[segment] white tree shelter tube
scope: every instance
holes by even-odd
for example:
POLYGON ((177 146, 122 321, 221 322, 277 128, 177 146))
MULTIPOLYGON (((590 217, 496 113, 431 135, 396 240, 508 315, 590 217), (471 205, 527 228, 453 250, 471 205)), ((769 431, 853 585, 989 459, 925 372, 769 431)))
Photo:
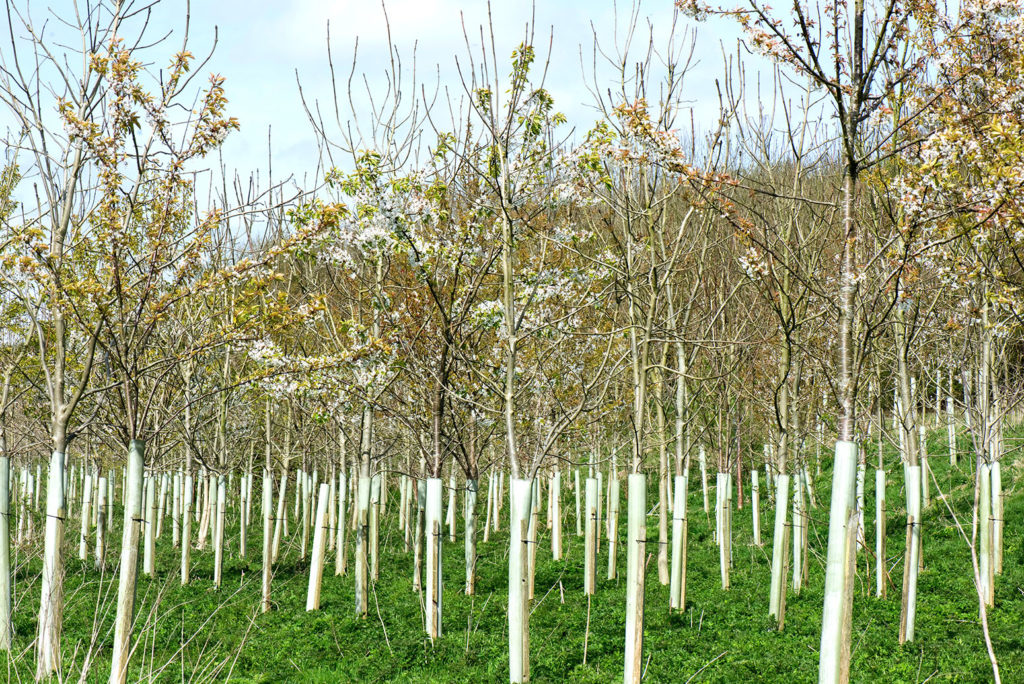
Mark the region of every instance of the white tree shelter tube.
POLYGON ((698 453, 699 467, 702 486, 703 505, 703 509, 706 515, 709 511, 709 499, 707 479, 706 454, 703 445, 700 445, 698 453))
POLYGON ((731 512, 729 504, 729 473, 718 472, 716 479, 716 536, 719 552, 721 585, 723 590, 728 590, 730 586, 731 545, 731 530, 728 519, 731 512))
MULTIPOLYGON (((329 532, 333 532, 337 527, 337 507, 335 503, 337 496, 337 476, 334 468, 332 468, 329 479, 329 491, 326 526, 329 532)), ((336 541, 336 535, 329 533, 327 535, 327 551, 334 552, 336 541)), ((404 496, 404 478, 402 484, 402 491, 404 496)))
POLYGON ((947 440, 949 455, 949 461, 951 466, 955 466, 957 462, 956 433, 953 403, 953 398, 947 395, 946 400, 947 432, 947 440))
POLYGON ((422 570, 424 539, 426 499, 426 481, 420 478, 416 484, 417 491, 416 504, 416 511, 414 519, 414 563, 413 590, 419 592, 422 588, 422 570))
POLYGON ((930 486, 929 477, 930 469, 928 460, 927 441, 927 435, 925 426, 921 422, 918 426, 919 435, 918 439, 920 464, 922 469, 921 484, 921 497, 922 507, 926 509, 930 507, 930 486))
MULTIPOLYGON (((191 472, 187 472, 184 479, 181 538, 180 576, 182 585, 187 585, 190 580, 190 575, 192 540, 193 508, 193 477, 191 472)), ((111 498, 108 502, 108 509, 113 510, 113 501, 111 498)))
POLYGON ((979 571, 981 584, 979 588, 979 593, 986 604, 992 606, 994 599, 994 566, 992 548, 992 535, 993 528, 991 506, 991 464, 979 460, 977 472, 979 492, 978 496, 979 552, 979 571))
POLYGON ((915 631, 917 585, 921 544, 922 474, 922 465, 906 467, 907 527, 907 549, 904 573, 904 587, 899 640, 901 644, 914 639, 915 631))
POLYGON ((687 506, 687 486, 686 477, 678 474, 674 479, 674 494, 671 559, 670 592, 670 609, 682 612, 685 608, 686 537, 688 533, 687 506))
POLYGON ((886 472, 880 468, 875 470, 875 500, 876 504, 875 517, 876 591, 876 597, 884 598, 886 594, 886 541, 885 537, 886 523, 886 472))
POLYGON ((607 579, 612 580, 617 578, 618 533, 620 502, 620 482, 616 474, 612 473, 609 479, 608 514, 607 524, 608 554, 607 579))
POLYGON ((574 486, 575 506, 576 536, 583 536, 583 527, 581 513, 581 495, 580 472, 578 468, 574 472, 574 486))
POLYGON ((1000 576, 1003 571, 1004 510, 1003 493, 1001 474, 1001 468, 999 460, 994 460, 991 466, 990 474, 991 480, 991 495, 992 541, 993 573, 1000 576))
POLYGON ((134 606, 142 515, 144 456, 144 441, 132 440, 129 449, 123 531, 113 652, 111 665, 110 684, 124 684, 127 680, 127 673, 131 651, 130 643, 134 606))
POLYGON ((338 474, 337 504, 338 508, 336 522, 336 534, 337 538, 335 546, 336 552, 335 575, 344 575, 347 571, 347 556, 346 535, 347 527, 345 519, 345 514, 347 506, 348 481, 343 466, 338 474))
POLYGON ((527 584, 527 547, 528 528, 532 505, 532 480, 513 478, 510 483, 510 530, 508 608, 509 640, 509 672, 511 684, 517 684, 529 681, 529 614, 527 584))
POLYGON ((160 479, 160 483, 159 494, 157 500, 157 515, 155 537, 159 538, 162 533, 164 520, 166 512, 167 493, 169 481, 169 476, 166 472, 161 474, 160 479))
POLYGON ((224 473, 219 473, 216 479, 215 513, 213 534, 214 552, 214 587, 220 587, 222 582, 224 550, 224 538, 227 498, 227 482, 224 473))
POLYGON ((646 475, 635 473, 628 476, 627 543, 626 620, 625 631, 624 684, 636 684, 640 682, 643 670, 642 654, 646 557, 646 475))
MULTIPOLYGON (((408 475, 402 474, 399 479, 399 497, 400 499, 398 512, 399 516, 398 523, 398 530, 404 533, 408 527, 407 522, 408 499, 409 495, 408 484, 408 475)), ((406 545, 405 551, 409 551, 406 545)))
MULTIPOLYGON (((285 499, 287 491, 288 475, 287 469, 283 469, 279 486, 272 545, 272 551, 271 558, 272 562, 276 562, 279 555, 281 541, 285 523, 286 523, 286 512, 285 499)), ((186 501, 188 494, 188 487, 186 487, 186 501)))
MULTIPOLYGON (((65 512, 64 489, 64 453, 53 451, 48 472, 46 508, 45 534, 40 606, 36 649, 37 659, 36 679, 40 680, 55 672, 60 672, 60 641, 62 594, 62 548, 65 512)), ((36 481, 36 498, 38 499, 40 477, 38 473, 36 481)))
POLYGON ((108 480, 104 477, 98 478, 97 497, 97 521, 95 533, 95 570, 102 570, 105 564, 106 544, 107 510, 108 480))
POLYGON ((584 595, 595 594, 596 572, 596 559, 597 553, 596 548, 597 526, 597 495, 598 483, 595 478, 587 478, 585 485, 585 524, 584 563, 584 595))
MULTIPOLYGON (((79 543, 79 552, 78 556, 80 560, 85 561, 88 556, 88 546, 89 526, 91 519, 92 493, 93 495, 92 478, 91 473, 86 473, 84 483, 82 494, 83 498, 81 514, 80 536, 79 543)), ((4 517, 4 522, 6 525, 6 509, 0 507, 0 516, 4 517)), ((0 481, 0 489, 5 488, 5 484, 0 481)), ((2 491, 0 496, 4 496, 7 491, 2 491)), ((0 642, 2 642, 2 633, 0 633, 0 642)))
POLYGON ((456 514, 457 496, 456 491, 457 485, 454 473, 449 476, 448 501, 445 523, 449 529, 449 542, 453 544, 456 540, 456 514))
POLYGON ((760 497, 759 472, 756 468, 751 470, 752 490, 752 514, 753 536, 754 544, 758 546, 762 546, 760 518, 760 497))
POLYGON ((320 483, 319 488, 313 534, 313 542, 306 605, 306 611, 318 610, 320 606, 321 587, 325 557, 325 549, 327 536, 329 532, 327 520, 328 507, 330 502, 330 485, 326 483, 320 483))
POLYGON ((464 554, 466 575, 465 580, 465 594, 470 595, 475 594, 475 574, 477 550, 476 534, 477 520, 477 503, 479 484, 477 479, 467 479, 464 497, 464 554))
POLYGON ((357 484, 357 509, 356 562, 354 582, 354 587, 356 614, 364 618, 368 612, 368 555, 369 535, 369 515, 371 492, 371 477, 359 476, 357 484))
POLYGON ((527 565, 528 578, 527 589, 527 601, 533 601, 535 589, 537 540, 539 516, 540 494, 539 478, 534 478, 533 483, 534 488, 531 498, 531 504, 530 523, 528 529, 527 552, 528 550, 527 565))
POLYGON ((781 627, 784 610, 785 588, 784 579, 786 575, 785 558, 788 541, 788 518, 790 475, 786 473, 780 473, 776 479, 776 494, 775 498, 776 506, 774 523, 773 544, 770 587, 769 612, 770 616, 776 617, 781 627))
POLYGON ((155 530, 156 508, 156 482, 155 475, 151 474, 145 480, 144 519, 143 568, 144 575, 151 577, 155 574, 155 530))
POLYGON ((10 458, 4 454, 0 459, 0 650, 10 651, 13 634, 12 611, 12 577, 10 557, 10 458))
POLYGON ((848 678, 848 668, 850 653, 850 637, 849 628, 852 615, 852 589, 851 556, 854 550, 854 540, 849 533, 852 524, 855 533, 855 492, 857 472, 857 443, 840 440, 836 442, 830 511, 822 624, 819 658, 819 684, 843 684, 848 678))
POLYGON ((380 472, 371 477, 370 503, 368 511, 369 569, 371 582, 376 583, 379 578, 379 538, 383 485, 383 476, 380 472))
POLYGON ((549 516, 551 520, 551 538, 552 560, 562 560, 562 549, 563 545, 562 538, 563 533, 562 520, 561 493, 561 472, 556 470, 552 477, 552 482, 550 490, 550 503, 549 516))
POLYGON ((488 543, 490 535, 492 514, 494 506, 493 501, 496 491, 496 483, 495 474, 492 470, 488 478, 487 497, 487 502, 485 508, 486 512, 484 528, 483 541, 488 543))
POLYGON ((264 468, 263 473, 262 506, 263 528, 262 567, 261 578, 261 612, 268 612, 271 608, 272 551, 272 544, 274 520, 273 505, 273 482, 270 469, 264 468))
MULTIPOLYGON (((804 497, 805 486, 803 482, 804 478, 803 472, 798 470, 793 476, 792 488, 792 521, 791 526, 792 548, 791 561, 793 581, 793 592, 795 596, 801 593, 805 568, 804 550, 806 542, 807 518, 804 497)), ((780 622, 784 621, 785 605, 785 591, 782 595, 782 616, 780 616, 780 622)))
POLYGON ((426 505, 425 516, 426 546, 425 599, 424 603, 426 611, 425 622, 427 635, 433 640, 441 637, 442 597, 442 581, 441 558, 443 528, 442 517, 442 504, 443 484, 441 478, 427 478, 426 483, 426 505))

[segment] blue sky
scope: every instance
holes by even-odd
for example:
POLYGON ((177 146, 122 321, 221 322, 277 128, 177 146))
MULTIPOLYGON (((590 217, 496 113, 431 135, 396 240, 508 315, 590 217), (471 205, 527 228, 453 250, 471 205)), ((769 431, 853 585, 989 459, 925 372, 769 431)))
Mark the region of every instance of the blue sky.
MULTIPOLYGON (((224 75, 230 114, 240 119, 241 131, 231 134, 222 151, 225 165, 245 176, 258 168, 265 179, 267 160, 267 130, 271 128, 275 180, 290 174, 308 188, 317 161, 315 138, 299 97, 297 76, 308 99, 332 110, 326 36, 329 21, 336 69, 341 79, 347 78, 357 38, 359 46, 358 72, 364 73, 374 89, 382 87, 388 40, 382 6, 378 1, 328 0, 191 0, 164 0, 156 6, 147 36, 169 35, 165 43, 145 53, 155 69, 165 65, 182 44, 187 7, 190 12, 189 48, 198 58, 207 55, 216 40, 216 48, 206 70, 224 75)), ((537 0, 535 6, 524 0, 495 0, 491 9, 501 73, 506 73, 511 52, 523 39, 526 24, 534 13, 538 62, 545 56, 550 34, 554 36, 546 85, 555 98, 556 108, 566 114, 580 137, 594 122, 593 98, 583 83, 591 74, 594 30, 606 50, 614 53, 616 42, 621 46, 633 4, 580 0, 537 0), (586 65, 581 69, 581 48, 586 65)), ((488 7, 484 0, 387 0, 392 41, 408 63, 415 47, 419 77, 427 77, 458 97, 463 93, 455 56, 465 65, 467 52, 463 25, 477 54, 481 25, 487 25, 488 7)), ((729 21, 698 25, 681 17, 676 35, 696 29, 694 55, 683 96, 692 104, 699 129, 714 126, 718 104, 714 80, 722 75, 723 52, 734 52, 738 33, 729 21)), ((641 0, 638 12, 639 28, 633 48, 645 49, 650 21, 656 45, 665 45, 673 15, 672 0, 641 0)), ((73 16, 74 0, 26 0, 34 26, 47 21, 49 36, 61 36, 60 20, 73 16)), ((602 89, 612 85, 607 69, 599 69, 598 80, 602 89)), ((364 110, 365 98, 357 97, 357 110, 364 110)))
MULTIPOLYGON (((272 127, 275 177, 279 170, 296 174, 311 173, 315 165, 315 140, 298 96, 296 71, 308 99, 331 100, 326 41, 329 20, 336 71, 347 76, 357 36, 359 43, 358 69, 378 84, 386 59, 387 36, 381 4, 348 0, 294 0, 290 2, 228 0, 221 2, 195 1, 192 5, 192 49, 197 55, 208 51, 217 25, 220 39, 209 68, 227 77, 226 85, 231 114, 239 118, 243 129, 232 136, 223 148, 226 164, 244 170, 266 165, 267 127, 272 127)), ((595 119, 591 96, 584 86, 580 60, 581 45, 589 71, 593 44, 591 21, 603 43, 611 44, 629 18, 631 4, 577 0, 538 1, 534 7, 538 53, 553 29, 554 38, 547 82, 559 109, 567 114, 578 132, 586 130, 595 119)), ((466 49, 462 25, 478 43, 479 27, 487 23, 487 4, 479 0, 388 0, 391 39, 407 60, 416 46, 418 72, 460 94, 462 89, 455 66, 456 54, 464 64, 466 49)), ((698 123, 713 124, 718 109, 713 80, 722 73, 722 47, 734 49, 737 33, 723 22, 698 27, 694 66, 687 80, 687 99, 692 99, 698 123)), ((532 10, 529 2, 497 0, 492 6, 499 59, 506 59, 521 40, 532 10)), ((672 16, 671 0, 644 1, 639 7, 643 33, 649 19, 655 26, 656 40, 665 40, 672 16)), ((171 24, 179 24, 183 2, 171 0, 162 8, 171 24)), ((693 24, 682 18, 678 29, 693 28, 693 24)))

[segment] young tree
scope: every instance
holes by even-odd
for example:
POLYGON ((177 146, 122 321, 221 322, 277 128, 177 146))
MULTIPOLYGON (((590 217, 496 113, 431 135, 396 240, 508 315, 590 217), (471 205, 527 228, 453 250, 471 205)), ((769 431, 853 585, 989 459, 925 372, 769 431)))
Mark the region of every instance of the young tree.
POLYGON ((842 217, 841 246, 842 254, 837 274, 838 298, 836 309, 839 321, 836 350, 836 397, 838 405, 838 438, 834 460, 819 668, 820 682, 843 682, 848 681, 852 614, 856 521, 859 516, 855 494, 857 465, 856 410, 864 348, 857 329, 857 302, 863 245, 858 218, 862 174, 887 153, 882 147, 887 140, 872 140, 867 123, 870 116, 896 88, 924 63, 918 59, 904 60, 911 23, 917 12, 931 12, 931 5, 890 0, 845 2, 836 0, 814 5, 797 1, 786 11, 779 11, 758 0, 747 0, 734 9, 693 0, 677 0, 675 4, 692 17, 703 19, 713 15, 727 15, 739 22, 751 47, 791 71, 825 95, 834 115, 842 180, 840 205, 842 217))

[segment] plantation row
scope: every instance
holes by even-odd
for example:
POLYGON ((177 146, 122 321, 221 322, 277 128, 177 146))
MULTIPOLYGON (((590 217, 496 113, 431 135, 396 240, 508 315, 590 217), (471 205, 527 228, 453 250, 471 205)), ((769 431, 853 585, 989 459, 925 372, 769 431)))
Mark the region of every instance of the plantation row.
MULTIPOLYGON (((342 474, 318 485, 319 473, 298 470, 287 479, 268 477, 269 490, 286 495, 265 508, 253 496, 253 472, 221 477, 201 471, 185 495, 183 472, 152 472, 144 477, 142 597, 136 632, 148 651, 128 671, 130 681, 192 680, 295 681, 385 678, 466 680, 500 677, 508 662, 499 634, 481 635, 475 600, 506 591, 499 569, 507 547, 507 493, 501 472, 489 473, 481 492, 482 511, 474 505, 476 485, 448 480, 436 544, 425 534, 426 480, 395 472, 372 477, 369 510, 362 529, 352 479, 342 474), (360 534, 378 547, 367 554, 375 599, 367 615, 354 621, 350 561, 360 534), (437 567, 439 629, 424 647, 415 632, 425 635, 424 550, 431 547, 446 560, 437 567), (342 654, 301 627, 303 608, 343 626, 356 645, 342 654), (261 614, 268 609, 299 625, 300 641, 279 647, 290 631, 261 614), (302 675, 284 657, 300 658, 302 675), (483 655, 496 649, 497 663, 483 655)), ((749 487, 745 502, 738 488, 721 490, 702 472, 675 479, 685 488, 693 478, 693 491, 674 489, 671 583, 656 583, 652 562, 644 600, 650 612, 644 637, 651 642, 647 679, 737 681, 783 677, 808 680, 823 576, 820 535, 825 520, 814 493, 831 473, 810 466, 792 500, 793 517, 780 532, 789 544, 776 627, 783 625, 788 595, 796 607, 785 632, 770 630, 756 617, 768 607, 771 566, 759 528, 778 516, 770 493, 761 501, 758 469, 741 474, 749 487), (687 640, 686 633, 712 635, 691 654, 687 640), (759 647, 778 654, 771 664, 760 661, 759 647), (720 608, 734 600, 741 609, 726 616, 720 608), (805 641, 804 655, 786 655, 805 641)), ((618 515, 619 474, 599 466, 593 470, 568 468, 563 503, 560 469, 538 481, 526 537, 527 587, 540 680, 605 681, 621 664, 623 534, 618 515), (588 614, 603 594, 596 618, 570 626, 563 623, 573 609, 588 614)), ((904 526, 885 523, 885 516, 907 512, 899 489, 858 488, 862 510, 876 510, 859 528, 858 593, 877 602, 856 629, 864 632, 857 656, 865 678, 892 679, 933 675, 954 680, 984 678, 989 663, 967 642, 948 643, 941 626, 949 620, 974 623, 970 639, 981 639, 967 584, 940 581, 963 573, 971 563, 955 523, 971 515, 971 465, 946 456, 945 430, 931 434, 931 454, 939 457, 919 534, 929 539, 930 559, 919 558, 924 577, 933 577, 921 599, 924 649, 890 649, 886 644, 900 628, 898 588, 903 567, 904 526), (885 564, 870 552, 888 545, 885 564)), ((125 471, 100 477, 76 460, 69 467, 67 527, 81 532, 64 543, 66 555, 83 562, 70 564, 65 673, 92 679, 109 659, 116 566, 105 559, 106 535, 119 530, 125 471)), ((36 473, 23 467, 16 478, 15 587, 21 607, 38 591, 40 509, 36 473)), ((1009 592, 993 615, 993 630, 1007 676, 1024 671, 1015 621, 1024 598, 1009 592)), ((15 610, 15 644, 30 645, 34 617, 15 610)), ((10 680, 32 677, 24 646, 12 650, 10 680)), ((1007 578, 1008 589, 1024 580, 1017 562, 1007 578)), ((657 514, 646 516, 645 534, 657 535, 657 514)), ((1024 548, 1019 533, 1006 542, 1014 555, 1024 548)), ((1003 574, 1001 533, 994 576, 1003 574)), ((503 610, 499 603, 486 620, 491 627, 503 610)), ((890 470, 897 455, 887 448, 884 459, 890 470)), ((886 470, 878 470, 874 482, 885 482, 886 470)))

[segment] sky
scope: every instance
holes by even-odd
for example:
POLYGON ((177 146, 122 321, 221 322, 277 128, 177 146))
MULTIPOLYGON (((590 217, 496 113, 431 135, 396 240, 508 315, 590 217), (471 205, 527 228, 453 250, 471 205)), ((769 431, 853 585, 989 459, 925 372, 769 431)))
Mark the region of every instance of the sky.
MULTIPOLYGON (((327 53, 327 32, 329 23, 336 75, 343 81, 351 69, 353 52, 358 39, 357 73, 364 73, 375 87, 381 85, 388 58, 388 26, 381 3, 346 0, 293 0, 289 2, 227 0, 220 2, 196 1, 191 5, 192 41, 194 53, 205 52, 213 41, 213 26, 217 27, 218 42, 209 68, 225 76, 231 114, 239 118, 242 129, 230 137, 223 150, 226 163, 241 170, 267 166, 267 130, 269 126, 274 169, 300 176, 315 169, 316 140, 299 97, 299 81, 307 101, 319 100, 324 108, 333 109, 327 53)), ((490 8, 495 30, 496 49, 504 74, 513 49, 522 39, 533 12, 538 63, 552 38, 547 83, 558 109, 566 114, 580 136, 596 119, 592 96, 585 86, 585 72, 592 81, 594 31, 608 50, 621 43, 633 4, 594 0, 539 0, 535 6, 520 0, 496 0, 490 8)), ((455 62, 467 63, 466 33, 478 55, 480 28, 488 24, 488 4, 481 0, 387 0, 391 40, 408 65, 415 48, 418 76, 460 96, 464 91, 455 62)), ((723 45, 733 52, 738 33, 723 22, 698 27, 682 17, 676 29, 678 43, 684 31, 698 29, 686 96, 694 105, 697 122, 712 126, 717 117, 716 78, 721 78, 723 45)), ((647 0, 639 4, 640 33, 634 44, 647 43, 648 22, 654 25, 655 43, 666 44, 673 14, 671 0, 647 0)), ((165 0, 169 18, 185 3, 165 0)))
MULTIPOLYGON (((327 52, 328 25, 338 79, 346 80, 358 39, 357 73, 363 73, 378 94, 384 83, 389 39, 383 5, 374 1, 320 0, 163 0, 156 8, 149 24, 149 35, 169 34, 167 42, 150 51, 155 66, 162 66, 179 47, 184 33, 186 10, 189 15, 189 49, 199 58, 215 48, 205 70, 224 75, 229 114, 238 118, 242 129, 230 135, 222 150, 225 165, 245 176, 257 168, 266 177, 269 130, 275 180, 291 174, 301 184, 307 184, 317 165, 316 139, 299 96, 299 82, 307 101, 333 111, 327 52)), ((490 7, 501 73, 507 73, 512 50, 521 41, 533 13, 538 63, 546 57, 549 38, 553 38, 546 84, 559 111, 565 112, 579 139, 596 119, 593 96, 584 84, 593 81, 593 48, 595 31, 604 50, 614 53, 622 47, 633 4, 596 0, 497 0, 490 7)), ((466 65, 468 50, 465 35, 478 57, 481 26, 488 25, 488 4, 483 0, 388 0, 386 6, 390 24, 390 39, 408 66, 415 51, 419 79, 435 83, 456 97, 464 93, 456 62, 466 65)), ((676 44, 695 43, 684 91, 699 128, 711 127, 717 119, 718 103, 715 82, 723 73, 723 52, 735 53, 738 31, 725 20, 699 26, 682 17, 676 27, 676 44)), ((673 16, 672 0, 640 0, 637 13, 639 27, 632 49, 645 48, 651 25, 656 46, 666 45, 673 16)), ((27 0, 35 24, 48 17, 59 32, 59 18, 71 16, 75 0, 27 0)), ((597 81, 603 89, 615 84, 607 68, 599 68, 597 81)), ((367 119, 367 98, 359 92, 355 109, 360 118, 367 119)))

